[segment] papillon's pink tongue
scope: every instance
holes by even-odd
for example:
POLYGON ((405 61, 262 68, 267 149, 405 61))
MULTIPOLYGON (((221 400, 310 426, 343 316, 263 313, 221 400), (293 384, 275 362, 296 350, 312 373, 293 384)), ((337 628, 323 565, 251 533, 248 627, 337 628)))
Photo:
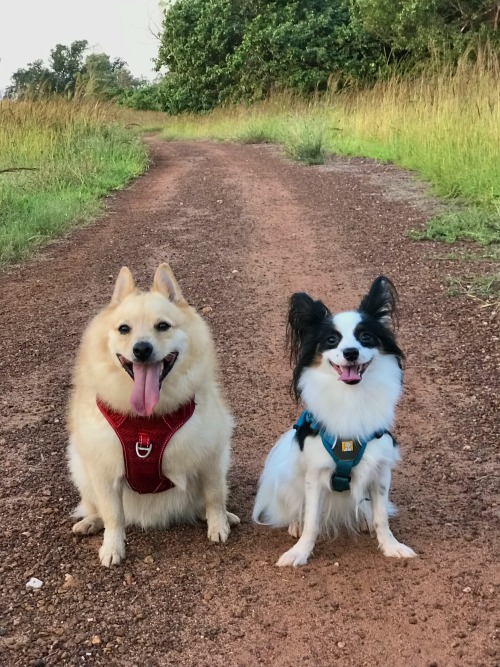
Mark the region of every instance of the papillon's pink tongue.
POLYGON ((358 371, 358 366, 341 366, 342 371, 338 379, 344 382, 351 382, 360 381, 361 377, 358 371))
POLYGON ((160 391, 160 378, 163 366, 163 362, 153 363, 154 364, 138 363, 133 363, 134 383, 134 387, 130 399, 130 403, 134 410, 141 416, 151 416, 154 406, 158 403, 160 391))

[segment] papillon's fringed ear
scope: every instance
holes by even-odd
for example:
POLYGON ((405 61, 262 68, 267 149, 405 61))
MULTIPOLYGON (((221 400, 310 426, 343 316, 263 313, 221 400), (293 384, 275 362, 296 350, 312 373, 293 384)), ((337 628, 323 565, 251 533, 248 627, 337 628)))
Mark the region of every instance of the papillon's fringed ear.
POLYGON ((287 327, 287 347, 289 351, 291 363, 295 365, 299 356, 301 347, 308 335, 314 327, 318 325, 327 317, 331 315, 329 310, 320 300, 316 301, 304 292, 292 294, 289 303, 289 307, 287 327))
POLYGON ((364 296, 357 310, 375 319, 382 320, 386 324, 397 325, 397 301, 398 297, 396 289, 394 285, 390 279, 384 276, 379 276, 373 282, 367 295, 364 296))

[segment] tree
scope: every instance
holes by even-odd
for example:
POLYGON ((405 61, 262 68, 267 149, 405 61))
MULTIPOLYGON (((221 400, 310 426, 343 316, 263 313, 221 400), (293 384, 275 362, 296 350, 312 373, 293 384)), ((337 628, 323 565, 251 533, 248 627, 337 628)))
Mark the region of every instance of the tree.
POLYGON ((16 98, 26 96, 31 96, 35 97, 46 91, 50 91, 52 87, 51 73, 48 69, 44 67, 42 60, 37 60, 32 63, 29 63, 26 68, 22 68, 16 71, 11 78, 11 85, 6 88, 5 95, 8 98, 16 98))
POLYGON ((275 0, 271 2, 262 2, 257 15, 247 24, 243 40, 229 61, 239 74, 239 88, 253 98, 259 98, 269 93, 272 88, 291 88, 304 93, 325 90, 332 75, 346 79, 368 77, 382 65, 384 60, 383 45, 374 39, 369 39, 362 29, 356 28, 352 23, 348 4, 343 0, 275 0))
POLYGON ((81 70, 77 76, 77 84, 76 88, 79 94, 109 97, 113 97, 119 94, 123 91, 136 88, 142 83, 141 80, 134 78, 127 68, 126 62, 119 58, 111 60, 110 56, 104 53, 94 53, 87 56, 81 70))
POLYGON ((394 49, 407 52, 413 62, 425 58, 432 52, 438 51, 451 52, 455 51, 462 52, 470 42, 479 36, 488 34, 494 38, 499 38, 498 31, 500 15, 500 0, 352 0, 353 12, 368 32, 387 43, 394 49))
POLYGON ((79 40, 73 42, 69 47, 61 44, 57 44, 50 54, 49 63, 52 73, 51 77, 53 82, 53 91, 57 93, 68 92, 73 94, 75 87, 77 74, 81 71, 83 64, 83 55, 88 46, 87 40, 79 40))
POLYGON ((45 94, 55 93, 72 96, 77 94, 81 96, 88 95, 101 96, 109 98, 144 85, 144 81, 134 78, 127 67, 127 63, 120 58, 111 59, 109 55, 102 53, 92 53, 83 58, 89 43, 85 40, 74 41, 69 47, 59 44, 50 52, 49 68, 45 67, 41 59, 31 63, 24 69, 17 70, 11 78, 12 84, 6 89, 6 96, 19 99, 28 96, 36 97, 45 94))
POLYGON ((170 100, 169 110, 176 112, 189 109, 194 110, 207 110, 220 103, 225 99, 228 89, 232 89, 236 82, 227 64, 227 60, 242 41, 246 23, 254 13, 254 3, 250 0, 177 0, 177 2, 167 5, 165 9, 159 53, 156 62, 157 70, 165 65, 169 72, 164 81, 166 99, 170 100))

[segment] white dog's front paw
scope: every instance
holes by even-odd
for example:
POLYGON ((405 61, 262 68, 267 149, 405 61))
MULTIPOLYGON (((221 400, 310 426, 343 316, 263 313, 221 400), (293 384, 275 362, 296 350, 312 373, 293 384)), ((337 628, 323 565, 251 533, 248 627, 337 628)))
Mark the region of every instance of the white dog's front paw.
POLYGON ((119 565, 125 556, 125 544, 124 540, 117 537, 106 539, 106 535, 99 552, 99 556, 101 565, 108 568, 114 565, 119 565))
POLYGON ((417 554, 409 547, 404 544, 395 540, 385 544, 381 544, 380 547, 383 553, 386 557, 405 558, 410 558, 417 557, 417 554))
POLYGON ((304 550, 301 548, 297 548, 297 545, 296 545, 283 554, 279 559, 276 564, 279 567, 283 567, 290 566, 297 567, 306 564, 311 553, 311 550, 304 550))
MULTIPOLYGON (((217 514, 216 516, 207 519, 208 527, 208 539, 213 542, 221 542, 223 543, 227 541, 230 531, 230 521, 226 512, 217 514)), ((236 518, 235 515, 231 515, 236 518)))
POLYGON ((85 517, 73 525, 72 530, 75 534, 84 535, 89 535, 94 534, 100 532, 103 528, 103 523, 101 518, 97 515, 93 515, 91 516, 85 517))

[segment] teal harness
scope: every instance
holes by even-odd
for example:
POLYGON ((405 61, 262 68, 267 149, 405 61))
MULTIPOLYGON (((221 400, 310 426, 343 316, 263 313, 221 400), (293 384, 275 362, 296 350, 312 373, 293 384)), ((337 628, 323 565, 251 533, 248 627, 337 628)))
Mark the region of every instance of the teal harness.
POLYGON ((381 429, 363 439, 359 438, 347 438, 331 434, 315 420, 313 416, 309 411, 305 410, 300 416, 293 428, 298 431, 303 426, 308 425, 313 435, 319 435, 326 450, 336 464, 336 468, 332 475, 331 482, 332 491, 342 492, 350 489, 350 485, 352 470, 361 460, 365 451, 367 443, 375 438, 379 439, 385 434, 390 432, 385 429, 381 429))

